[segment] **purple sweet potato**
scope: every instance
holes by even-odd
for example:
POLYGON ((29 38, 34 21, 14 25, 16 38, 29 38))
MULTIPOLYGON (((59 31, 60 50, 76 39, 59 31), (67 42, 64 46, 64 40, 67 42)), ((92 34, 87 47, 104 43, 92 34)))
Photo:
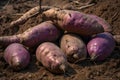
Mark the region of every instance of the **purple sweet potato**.
POLYGON ((91 15, 89 16, 97 20, 99 24, 101 24, 103 27, 105 32, 112 32, 112 26, 110 24, 109 25, 107 21, 95 15, 91 15))
POLYGON ((13 35, 9 36, 1 36, 0 39, 0 45, 5 46, 7 46, 12 43, 20 43, 20 39, 18 35, 13 35))
POLYGON ((4 58, 5 60, 13 69, 18 70, 22 69, 28 66, 28 65, 30 61, 30 54, 27 50, 22 44, 17 43, 13 43, 11 44, 5 49, 4 54, 4 58))
POLYGON ((84 43, 80 37, 74 34, 67 34, 63 35, 63 36, 60 42, 60 46, 63 51, 66 55, 69 62, 75 62, 79 60, 84 60, 87 56, 87 51, 85 43, 84 43))
POLYGON ((42 23, 41 23, 38 25, 31 28, 30 28, 21 34, 10 36, 4 36, 0 37, 0 44, 6 46, 10 44, 15 42, 24 44, 25 46, 29 47, 33 47, 40 44, 41 43, 47 41, 55 41, 60 35, 60 30, 55 27, 51 21, 47 21, 42 23))
POLYGON ((92 40, 91 39, 87 45, 88 52, 91 58, 91 60, 101 61, 106 59, 106 57, 110 56, 110 55, 114 49, 115 47, 115 42, 113 37, 110 33, 106 32, 102 33, 97 34, 92 40))
POLYGON ((66 71, 67 69, 68 64, 67 61, 66 57, 62 50, 54 44, 50 42, 45 42, 40 45, 38 47, 36 51, 36 57, 38 61, 42 63, 44 67, 45 67, 50 71, 54 73, 62 73, 66 71))
POLYGON ((82 35, 91 35, 99 33, 104 32, 103 26, 94 18, 89 16, 90 15, 85 14, 81 12, 69 10, 62 10, 57 8, 53 8, 44 12, 43 13, 43 18, 48 20, 52 20, 54 24, 58 25, 60 28, 69 32, 76 33, 82 35))

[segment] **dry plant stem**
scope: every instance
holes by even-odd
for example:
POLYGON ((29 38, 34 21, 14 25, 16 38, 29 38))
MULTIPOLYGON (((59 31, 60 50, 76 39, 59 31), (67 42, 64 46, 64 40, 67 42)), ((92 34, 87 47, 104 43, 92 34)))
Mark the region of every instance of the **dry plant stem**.
POLYGON ((44 71, 42 75, 40 75, 39 79, 42 80, 42 78, 46 75, 46 71, 45 73, 44 71))
POLYGON ((39 8, 40 6, 39 11, 40 15, 42 13, 41 8, 41 6, 42 0, 39 0, 39 8))
POLYGON ((96 0, 90 0, 86 3, 89 4, 96 3, 96 0))
POLYGON ((14 14, 11 14, 17 16, 21 16, 25 14, 23 13, 18 13, 14 14))
POLYGON ((111 20, 112 18, 112 21, 114 21, 118 18, 119 14, 119 12, 117 12, 112 16, 111 20))
POLYGON ((75 10, 79 10, 87 8, 92 6, 96 4, 93 3, 91 4, 87 4, 78 8, 75 8, 75 10))
POLYGON ((86 6, 87 5, 96 3, 96 1, 94 0, 88 0, 88 2, 84 3, 78 2, 80 1, 76 1, 72 0, 74 1, 70 1, 76 4, 80 4, 79 5, 81 4, 86 6))
MULTIPOLYGON (((83 59, 79 59, 73 63, 75 64, 81 61, 86 60, 86 58, 81 58, 83 59)), ((90 59, 89 58, 89 60, 90 60, 90 59)))

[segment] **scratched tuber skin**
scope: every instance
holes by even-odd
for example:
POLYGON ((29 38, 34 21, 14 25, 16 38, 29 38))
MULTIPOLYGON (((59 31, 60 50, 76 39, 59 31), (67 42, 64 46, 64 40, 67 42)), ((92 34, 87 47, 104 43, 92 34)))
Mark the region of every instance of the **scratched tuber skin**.
POLYGON ((66 55, 69 62, 75 62, 86 59, 87 55, 87 49, 85 44, 80 37, 74 34, 73 34, 67 33, 69 34, 64 34, 62 38, 61 39, 60 43, 60 47, 66 55))
POLYGON ((65 73, 65 71, 67 71, 68 64, 67 61, 66 57, 62 50, 53 43, 47 42, 43 42, 45 43, 40 44, 37 49, 36 52, 36 57, 39 62, 43 64, 43 66, 47 68, 47 69, 53 73, 59 74, 60 73, 65 73))

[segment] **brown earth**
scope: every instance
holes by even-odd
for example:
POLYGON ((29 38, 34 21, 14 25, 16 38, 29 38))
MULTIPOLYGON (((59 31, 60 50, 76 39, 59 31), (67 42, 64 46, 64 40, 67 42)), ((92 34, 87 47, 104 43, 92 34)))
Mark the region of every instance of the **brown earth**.
MULTIPOLYGON (((31 54, 31 62, 28 67, 23 70, 19 71, 13 71, 5 61, 3 57, 4 48, 0 47, 0 80, 120 80, 120 46, 116 46, 116 47, 112 53, 112 55, 102 62, 95 62, 95 63, 88 60, 83 61, 76 64, 70 64, 72 68, 68 71, 68 75, 66 76, 53 74, 46 70, 42 65, 38 65, 35 56, 35 52, 34 50, 30 50, 31 54)), ((38 0, 9 0, 9 2, 7 5, 8 0, 0 0, 0 36, 9 35, 11 35, 21 33, 30 27, 32 27, 35 25, 39 24, 42 20, 40 17, 40 15, 37 15, 28 20, 25 24, 11 28, 9 28, 9 26, 10 22, 17 19, 25 12, 35 6, 38 5, 38 0), (21 15, 16 15, 19 14, 21 15)), ((92 6, 84 9, 79 10, 79 11, 90 14, 94 14, 103 18, 111 25, 113 29, 112 33, 115 34, 120 34, 120 0, 94 0, 92 1, 96 4, 92 6)), ((56 6, 62 8, 66 6, 68 7, 71 6, 75 8, 79 8, 81 6, 85 5, 86 2, 90 0, 71 0, 71 2, 70 2, 67 0, 43 0, 42 6, 43 5, 56 6), (76 2, 78 1, 79 3, 76 2)))

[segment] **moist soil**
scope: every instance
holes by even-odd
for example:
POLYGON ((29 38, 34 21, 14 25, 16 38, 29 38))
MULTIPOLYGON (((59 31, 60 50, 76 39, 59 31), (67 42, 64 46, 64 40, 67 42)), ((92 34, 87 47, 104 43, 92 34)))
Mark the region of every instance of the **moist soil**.
MULTIPOLYGON (((120 46, 116 46, 114 50, 111 55, 103 61, 102 62, 98 62, 90 61, 89 59, 87 60, 82 61, 75 64, 72 64, 70 63, 71 68, 69 70, 66 74, 62 74, 58 75, 59 74, 54 74, 45 69, 42 65, 38 64, 38 63, 35 56, 35 50, 36 48, 29 49, 29 50, 31 54, 31 61, 28 67, 22 70, 18 71, 14 71, 5 61, 3 57, 4 49, 6 48, 0 47, 0 80, 120 80, 120 46)), ((70 9, 71 7, 81 12, 89 14, 94 14, 104 19, 112 26, 113 30, 112 29, 112 34, 120 34, 120 0, 91 0, 92 2, 89 3, 93 4, 94 2, 94 5, 93 6, 82 9, 77 9, 81 7, 81 6, 85 6, 88 2, 89 0, 43 0, 42 5, 59 7, 60 8, 68 8, 70 9)), ((21 16, 27 11, 36 6, 39 5, 39 0, 0 0, 0 36, 12 35, 21 33, 28 29, 29 28, 34 26, 42 22, 40 15, 37 15, 31 18, 24 23, 25 24, 20 25, 10 28, 9 24, 14 20, 18 19, 21 16)))

